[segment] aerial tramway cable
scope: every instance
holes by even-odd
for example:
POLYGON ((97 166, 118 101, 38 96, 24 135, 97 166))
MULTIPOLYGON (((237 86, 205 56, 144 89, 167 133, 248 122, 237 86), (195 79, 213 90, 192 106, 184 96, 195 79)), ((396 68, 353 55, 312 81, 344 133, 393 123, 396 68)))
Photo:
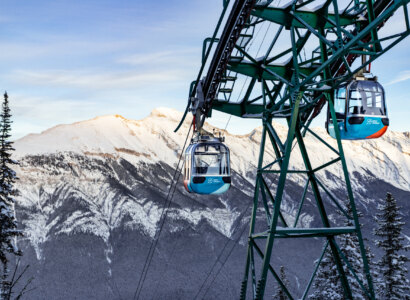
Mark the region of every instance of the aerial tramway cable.
POLYGON ((164 226, 170 205, 176 189, 177 184, 181 175, 181 171, 184 165, 184 160, 182 164, 181 169, 179 169, 180 162, 181 162, 188 139, 193 125, 193 121, 189 128, 179 159, 178 163, 171 181, 171 184, 160 216, 159 227, 156 231, 153 241, 151 243, 144 265, 140 278, 138 282, 136 291, 135 291, 133 299, 139 299, 143 288, 144 283, 152 261, 154 253, 158 243, 163 227, 164 226), (175 179, 177 175, 177 179, 175 179))
MULTIPOLYGON (((257 57, 261 49, 262 45, 265 40, 267 34, 269 30, 271 23, 269 23, 263 38, 261 43, 258 49, 256 56, 257 57)), ((249 78, 247 76, 241 88, 240 92, 236 101, 237 104, 239 101, 245 86, 249 78)), ((261 26, 255 35, 254 40, 253 38, 250 44, 247 48, 247 52, 251 48, 255 40, 259 34, 262 28, 262 26, 261 26)), ((229 115, 229 116, 228 120, 224 129, 224 131, 226 131, 231 119, 232 115, 229 115)), ((279 2, 280 4, 280 1, 279 2)))
MULTIPOLYGON (((198 89, 191 89, 187 111, 191 104, 191 111, 202 119, 199 128, 214 110, 245 118, 263 119, 264 140, 268 133, 278 159, 263 167, 263 155, 269 151, 263 140, 260 150, 257 180, 263 180, 262 173, 275 165, 280 167, 277 185, 272 209, 266 202, 266 191, 271 191, 266 182, 259 190, 257 181, 254 196, 254 212, 251 217, 245 274, 241 287, 241 299, 248 295, 247 288, 251 279, 253 290, 253 298, 262 299, 265 295, 268 275, 270 270, 285 293, 291 298, 288 290, 275 273, 270 264, 273 252, 273 245, 279 227, 288 227, 281 213, 281 205, 286 195, 286 175, 294 171, 309 174, 296 219, 298 219, 310 185, 323 226, 301 233, 286 229, 280 229, 288 238, 311 237, 309 238, 326 237, 331 248, 334 264, 337 268, 345 298, 352 298, 352 291, 345 270, 345 266, 336 243, 335 233, 330 230, 331 223, 325 211, 323 192, 317 187, 320 183, 312 174, 340 160, 343 170, 342 181, 346 183, 349 202, 353 208, 354 230, 359 243, 366 283, 356 278, 366 296, 375 300, 374 290, 348 172, 339 129, 335 130, 338 147, 338 158, 313 169, 303 140, 312 120, 319 114, 324 104, 328 103, 334 128, 339 124, 333 93, 355 77, 357 72, 410 34, 408 11, 409 0, 382 0, 361 2, 351 1, 341 13, 337 1, 327 1, 313 8, 313 1, 303 1, 293 0, 282 7, 276 6, 268 7, 272 1, 236 0, 220 40, 205 81, 197 79, 198 89), (267 54, 262 59, 247 53, 241 53, 250 60, 242 62, 240 57, 230 55, 245 25, 252 26, 246 22, 249 15, 258 16, 279 26, 267 54), (227 89, 218 89, 222 83, 227 82, 226 71, 253 78, 247 93, 249 97, 254 90, 256 80, 262 81, 262 95, 252 99, 246 97, 242 103, 230 102, 234 83, 227 89), (405 12, 406 30, 402 32, 378 37, 378 31, 401 6, 405 12), (285 144, 276 134, 271 123, 273 118, 287 119, 289 127, 285 144), (270 230, 261 232, 255 226, 261 195, 264 199, 264 208, 270 230), (298 144, 307 170, 294 170, 291 161, 292 151, 298 144), (279 36, 283 37, 282 28, 290 33, 285 50, 272 57, 270 51, 275 47, 280 51, 283 43, 277 48, 279 36), (258 265, 252 260, 255 249, 261 255, 260 275, 256 275, 255 270, 258 265), (267 240, 264 253, 253 240, 254 235, 267 240), (364 53, 372 57, 358 65, 353 63, 364 53), (306 50, 312 51, 312 59, 307 59, 306 50), (239 23, 234 18, 238 16, 244 16, 239 23), (218 99, 218 93, 223 93, 225 99, 218 99), (268 82, 273 83, 274 89, 270 90, 268 82), (268 101, 265 92, 271 93, 268 101), (373 44, 374 50, 369 51, 373 44)), ((242 234, 237 238, 228 239, 195 296, 203 299, 229 258, 242 234), (229 242, 235 242, 229 250, 229 242)), ((351 120, 352 126, 363 122, 362 109, 357 113, 353 109, 354 119, 347 119, 347 104, 351 97, 346 91, 344 121, 351 120)), ((315 270, 305 291, 304 297, 308 294, 311 283, 316 274, 315 270)), ((357 91, 366 91, 362 78, 357 91)), ((350 234, 349 230, 340 227, 340 234, 350 234)), ((241 223, 237 222, 234 232, 238 231, 241 223)), ((236 77, 229 77, 229 81, 235 81, 236 77)), ((323 144, 328 145, 324 140, 319 139, 323 144)), ((351 86, 353 92, 357 89, 351 86)), ((225 127, 229 125, 230 117, 225 127)))
MULTIPOLYGON (((219 269, 213 277, 207 288, 203 294, 203 298, 206 295, 212 285, 212 284, 217 277, 224 266, 226 262, 230 256, 232 254, 233 250, 247 228, 248 224, 248 222, 246 222, 243 226, 242 230, 238 236, 234 241, 234 243, 226 257, 223 262, 219 261, 226 248, 231 240, 229 238, 225 243, 225 244, 214 263, 211 269, 208 273, 205 279, 197 292, 194 297, 194 299, 199 299, 198 297, 200 296, 201 292, 205 286, 206 283, 211 276, 215 269, 218 262, 222 263, 221 264, 220 268, 219 269)), ((250 207, 252 203, 251 201, 246 208, 242 215, 246 213, 250 207)), ((234 229, 235 233, 238 228, 240 224, 240 223, 239 222, 234 229)))
MULTIPOLYGON (((219 261, 221 264, 218 270, 215 274, 212 279, 208 284, 208 286, 203 294, 202 298, 204 298, 212 286, 213 283, 218 276, 220 272, 223 268, 225 264, 230 257, 235 247, 241 238, 243 234, 248 227, 249 221, 244 223, 240 233, 236 239, 235 239, 233 244, 223 262, 220 259, 226 248, 231 240, 229 239, 226 241, 224 246, 218 256, 209 272, 208 272, 206 277, 196 294, 195 293, 194 299, 200 299, 199 297, 206 284, 214 271, 219 261)), ((245 215, 253 203, 251 200, 241 215, 245 215)), ((240 222, 234 227, 233 233, 237 232, 240 225, 240 222)), ((274 181, 271 181, 270 187, 273 185, 274 181)), ((292 150, 294 148, 296 144, 294 144, 292 150)))
MULTIPOLYGON (((226 248, 231 240, 228 239, 225 244, 214 263, 211 269, 208 273, 205 279, 197 292, 194 297, 194 299, 198 299, 206 283, 210 277, 216 267, 218 262, 220 262, 221 266, 213 277, 210 283, 207 288, 203 294, 205 296, 222 269, 232 253, 235 246, 242 236, 247 227, 247 223, 245 223, 243 228, 240 233, 223 262, 219 261, 226 248)), ((268 24, 266 31, 257 52, 257 56, 261 49, 262 45, 265 40, 271 24, 268 24)), ((251 43, 248 47, 249 50, 252 45, 254 41, 259 34, 262 28, 262 25, 257 32, 255 36, 251 43)), ((246 80, 242 86, 240 93, 238 97, 237 102, 238 102, 242 94, 245 85, 248 78, 246 80)), ((250 202, 242 215, 247 212, 253 202, 250 202)), ((229 124, 232 115, 230 115, 227 122, 224 131, 229 124)), ((239 222, 238 225, 234 228, 234 232, 236 232, 240 224, 239 222)))

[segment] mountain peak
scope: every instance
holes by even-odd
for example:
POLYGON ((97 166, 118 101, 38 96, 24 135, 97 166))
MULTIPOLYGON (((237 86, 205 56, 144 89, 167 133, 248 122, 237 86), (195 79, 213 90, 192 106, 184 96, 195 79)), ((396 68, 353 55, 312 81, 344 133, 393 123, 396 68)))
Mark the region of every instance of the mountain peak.
MULTIPOLYGON (((15 142, 15 155, 17 159, 29 155, 39 155, 68 152, 95 157, 101 157, 124 158, 133 163, 155 163, 163 161, 172 166, 177 161, 185 141, 192 117, 188 117, 178 132, 173 131, 181 119, 183 113, 171 108, 160 107, 155 109, 145 118, 141 120, 131 120, 117 114, 102 116, 89 120, 66 125, 58 125, 39 134, 32 134, 20 139, 15 142)), ((408 190, 410 178, 410 142, 408 138, 408 133, 390 132, 378 140, 354 141, 343 141, 344 149, 350 170, 359 172, 366 176, 374 176, 378 178, 384 178, 393 185, 408 190)), ((262 132, 260 126, 247 135, 235 135, 224 132, 226 143, 231 150, 232 169, 242 174, 247 174, 256 164, 262 132)), ((325 149, 313 136, 308 134, 305 141, 312 153, 311 160, 312 164, 319 165, 327 162, 330 158, 331 153, 327 154, 325 149)), ((296 147, 292 162, 293 166, 303 169, 303 161, 296 147)), ((314 131, 322 138, 336 147, 335 140, 329 137, 323 128, 314 131)), ((284 125, 274 123, 274 127, 282 140, 286 140, 286 129, 284 125)), ((339 172, 338 166, 332 166, 327 169, 335 174, 339 172)), ((268 150, 266 160, 274 159, 272 151, 268 150)), ((205 123, 205 130, 212 132, 213 126, 205 123)))
POLYGON ((30 134, 16 141, 15 145, 16 151, 14 155, 18 158, 28 155, 53 154, 53 153, 72 152, 83 155, 103 156, 108 154, 113 157, 120 157, 127 156, 127 159, 144 160, 148 162, 154 162, 160 160, 169 160, 182 145, 189 123, 185 124, 177 134, 173 132, 183 114, 174 109, 164 108, 157 108, 152 111, 150 115, 141 120, 134 120, 128 119, 118 114, 99 116, 91 119, 70 124, 58 125, 44 131, 39 134, 30 134))
POLYGON ((128 120, 121 115, 117 114, 113 115, 115 116, 115 118, 121 119, 124 120, 128 120))
POLYGON ((163 118, 167 118, 174 121, 176 120, 179 121, 182 117, 182 113, 176 109, 164 107, 159 107, 152 110, 149 117, 156 117, 163 118))

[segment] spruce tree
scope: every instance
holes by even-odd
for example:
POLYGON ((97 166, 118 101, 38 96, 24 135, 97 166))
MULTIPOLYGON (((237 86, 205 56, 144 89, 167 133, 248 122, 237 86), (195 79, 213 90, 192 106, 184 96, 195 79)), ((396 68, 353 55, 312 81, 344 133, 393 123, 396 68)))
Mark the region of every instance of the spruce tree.
MULTIPOLYGON (((356 234, 346 234, 340 236, 340 247, 344 255, 347 259, 352 269, 353 269, 357 276, 363 284, 367 281, 363 271, 363 262, 360 249, 359 242, 358 238, 356 234)), ((356 279, 345 263, 344 270, 351 289, 353 298, 356 299, 362 299, 365 294, 360 285, 356 279)), ((348 215, 353 217, 353 211, 351 207, 349 200, 346 205, 348 215)), ((350 227, 353 226, 353 220, 348 219, 344 222, 344 226, 350 227)), ((362 217, 362 213, 357 212, 358 218, 362 217)))
POLYGON ((10 287, 10 283, 7 279, 9 271, 7 254, 22 255, 14 241, 15 237, 23 235, 17 227, 17 223, 14 214, 14 197, 17 193, 13 185, 17 179, 16 174, 10 167, 18 163, 11 158, 12 153, 14 150, 12 146, 13 142, 10 141, 11 122, 11 117, 7 93, 5 93, 0 115, 0 261, 2 265, 0 286, 1 290, 0 291, 2 298, 6 298, 10 287))
MULTIPOLYGON (((287 300, 288 298, 287 296, 279 284, 278 283, 277 289, 273 297, 274 300, 287 300)), ((288 288, 289 286, 289 282, 286 277, 284 266, 281 266, 280 269, 280 274, 279 276, 283 284, 288 288)))
POLYGON ((383 250, 383 256, 377 263, 378 272, 380 277, 378 281, 379 291, 379 295, 384 299, 392 300, 399 299, 410 299, 409 281, 406 277, 407 272, 406 263, 409 259, 401 253, 408 250, 408 246, 403 245, 404 238, 401 234, 402 228, 404 224, 397 203, 392 194, 387 193, 386 199, 383 204, 378 205, 378 212, 376 220, 378 226, 373 233, 381 239, 376 240, 376 245, 383 250))
MULTIPOLYGON (((340 277, 329 246, 318 270, 314 285, 315 292, 308 297, 311 299, 328 299, 341 300, 345 299, 343 288, 341 284, 340 277)), ((362 257, 361 255, 358 238, 356 234, 343 234, 338 237, 339 242, 338 244, 343 254, 347 259, 350 265, 362 283, 367 287, 367 281, 364 274, 362 257)), ((354 299, 367 299, 367 294, 363 291, 355 277, 348 267, 347 264, 343 263, 343 268, 347 278, 354 299)), ((347 202, 346 206, 347 214, 351 217, 353 214, 350 202, 347 202)), ((353 221, 347 218, 343 225, 347 227, 353 226, 353 221)), ((373 254, 371 253, 369 248, 367 248, 367 258, 373 258, 373 254)), ((358 211, 358 217, 362 216, 358 211)))
POLYGON ((314 283, 314 294, 309 295, 309 299, 315 300, 330 299, 339 300, 343 299, 343 291, 342 287, 340 283, 340 278, 338 272, 330 247, 328 247, 324 255, 319 267, 314 283))
MULTIPOLYGON (((371 274, 374 292, 377 294, 377 283, 379 276, 379 275, 377 272, 377 266, 375 260, 375 256, 373 252, 369 246, 366 246, 366 254, 370 270, 370 274, 371 274)), ((364 285, 368 290, 368 287, 367 280, 364 281, 364 285)))

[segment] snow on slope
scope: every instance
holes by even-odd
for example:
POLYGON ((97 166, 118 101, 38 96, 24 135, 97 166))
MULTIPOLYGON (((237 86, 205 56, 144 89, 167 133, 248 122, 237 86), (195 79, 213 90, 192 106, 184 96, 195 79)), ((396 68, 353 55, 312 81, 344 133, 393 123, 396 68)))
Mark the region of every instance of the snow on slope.
MULTIPOLYGON (((173 109, 163 108, 154 109, 148 118, 139 121, 130 120, 118 115, 110 115, 68 125, 60 125, 47 130, 39 134, 31 134, 16 141, 15 145, 17 158, 27 155, 42 154, 48 154, 68 151, 93 156, 99 156, 110 155, 114 157, 124 157, 133 162, 139 162, 154 163, 160 161, 166 162, 171 165, 175 165, 184 142, 191 120, 189 116, 178 133, 173 132, 183 114, 173 109)), ((406 191, 410 191, 410 132, 394 132, 388 131, 383 137, 375 140, 353 141, 344 141, 343 145, 350 173, 354 171, 365 177, 374 176, 406 191)), ((226 132, 226 144, 230 147, 232 155, 231 161, 233 169, 251 180, 245 173, 254 171, 257 161, 261 136, 261 128, 257 128, 248 135, 232 135, 226 132)), ((318 166, 328 161, 333 157, 332 152, 316 140, 313 136, 308 134, 305 141, 313 167, 318 166)), ((304 169, 303 161, 297 147, 295 147, 291 167, 297 169, 304 169)), ((336 148, 334 140, 328 136, 324 128, 315 128, 314 131, 336 148)), ((342 176, 339 162, 325 169, 338 177, 342 176)), ((283 141, 286 135, 286 131, 283 125, 273 124, 283 141)), ((269 149, 264 162, 271 162, 274 158, 273 151, 269 149)), ((210 126, 206 124, 205 129, 212 131, 210 126)))
MULTIPOLYGON (((107 245, 107 249, 111 249, 109 242, 110 234, 126 220, 125 226, 132 228, 140 228, 149 236, 153 237, 159 219, 161 207, 142 196, 138 199, 130 196, 118 195, 107 183, 107 174, 115 174, 110 166, 105 169, 96 161, 123 158, 135 166, 146 164, 164 163, 175 168, 191 122, 189 116, 178 133, 173 132, 182 116, 181 112, 166 108, 154 109, 148 118, 139 121, 130 120, 118 115, 110 115, 72 124, 56 126, 39 134, 31 134, 15 142, 15 157, 25 162, 17 171, 19 178, 18 187, 23 194, 17 199, 20 206, 30 211, 29 218, 22 221, 26 228, 26 234, 35 248, 39 259, 41 256, 41 246, 51 235, 68 234, 78 232, 91 233, 101 238, 107 245), (65 205, 64 199, 82 199, 81 210, 71 211, 65 217, 54 214, 56 209, 65 205), (27 158, 33 155, 40 155, 45 162, 32 164, 27 158)), ((344 148, 350 173, 357 172, 362 178, 369 179, 373 177, 383 180, 405 191, 410 191, 410 133, 388 132, 384 137, 376 140, 344 142, 344 148)), ((231 164, 233 169, 253 184, 256 165, 258 159, 261 128, 257 128, 247 135, 233 135, 225 132, 226 142, 231 151, 231 164)), ((231 207, 220 198, 221 208, 202 208, 194 210, 188 208, 174 209, 169 214, 171 219, 184 220, 195 226, 205 219, 215 230, 229 237, 240 212, 231 207)), ((336 156, 312 136, 308 134, 305 141, 314 168, 330 160, 336 156)), ((331 179, 323 170, 316 175, 332 189, 338 189, 344 187, 342 180, 331 179)), ((296 146, 293 151, 292 169, 304 169, 303 161, 296 146)), ((162 174, 155 178, 145 178, 155 186, 160 181, 168 184, 172 174, 162 174)), ((329 166, 326 170, 338 178, 343 178, 340 163, 329 166)), ((287 219, 292 220, 294 210, 284 196, 283 208, 287 219)), ((336 148, 335 143, 321 127, 314 131, 336 148)), ((286 129, 281 124, 273 124, 283 141, 286 135, 286 129)), ((132 190, 139 189, 140 182, 123 182, 126 188, 132 190)), ((273 149, 268 148, 265 157, 265 163, 274 161, 273 149)), ((306 179, 298 175, 293 175, 292 180, 303 186, 306 179)), ((252 191, 242 188, 243 182, 233 182, 244 192, 250 195, 252 191)), ((356 191, 362 189, 360 182, 354 179, 353 187, 356 191)), ((313 219, 306 214, 303 226, 308 226, 313 219)), ((205 129, 212 132, 212 127, 206 124, 205 129)), ((112 253, 107 253, 107 261, 112 253)), ((117 178, 120 183, 124 179, 117 178)))

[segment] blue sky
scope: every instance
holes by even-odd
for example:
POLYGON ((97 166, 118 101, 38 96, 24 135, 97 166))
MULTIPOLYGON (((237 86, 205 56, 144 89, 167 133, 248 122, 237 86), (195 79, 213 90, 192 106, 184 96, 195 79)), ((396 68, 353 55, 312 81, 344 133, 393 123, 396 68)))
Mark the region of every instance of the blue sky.
MULTIPOLYGON (((79 121, 107 114, 120 114, 129 119, 140 119, 148 115, 151 110, 160 106, 172 107, 181 111, 185 108, 189 84, 195 78, 200 66, 202 40, 212 34, 222 7, 222 0, 120 1, 95 0, 91 1, 66 0, 48 1, 36 0, 0 0, 0 89, 8 91, 14 117, 13 136, 17 138, 32 132, 39 132, 57 124, 79 121)), ((410 60, 409 55, 410 41, 407 39, 376 62, 372 68, 386 88, 392 130, 408 131, 410 123, 408 119, 410 111, 407 98, 410 93, 410 60)), ((258 123, 250 121, 233 119, 229 124, 228 130, 238 133, 247 133, 258 123)), ((228 116, 215 113, 213 123, 224 128, 228 116)), ((322 125, 322 120, 318 120, 316 125, 322 125)))

